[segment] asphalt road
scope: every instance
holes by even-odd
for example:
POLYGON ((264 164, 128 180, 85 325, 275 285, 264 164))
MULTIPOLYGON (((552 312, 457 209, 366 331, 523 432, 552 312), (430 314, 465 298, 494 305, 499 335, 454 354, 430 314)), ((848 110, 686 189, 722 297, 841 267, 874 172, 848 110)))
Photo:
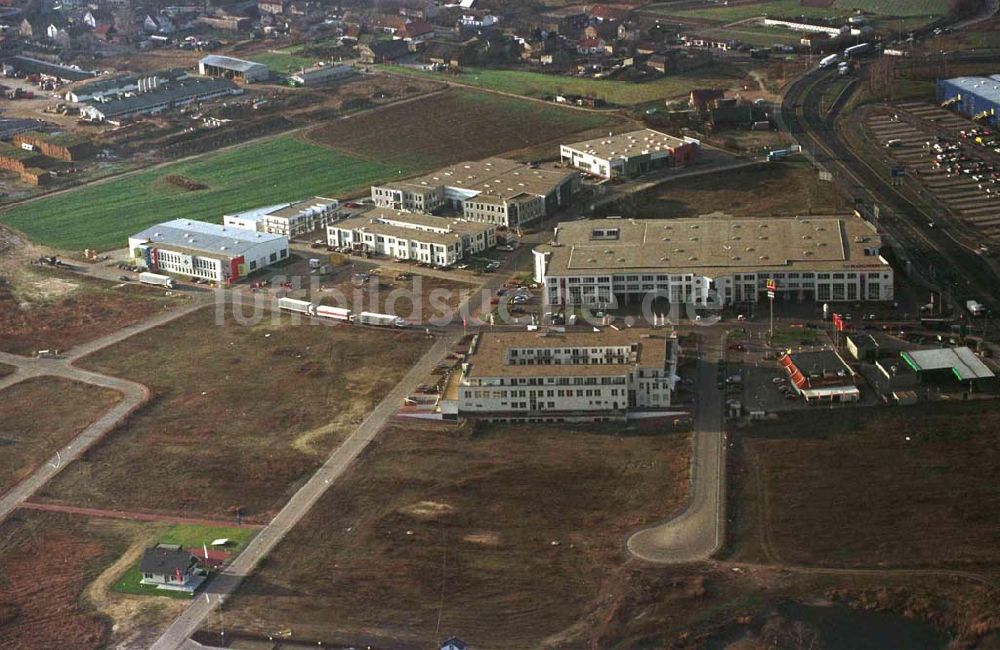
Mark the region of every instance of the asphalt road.
POLYGON ((724 352, 723 342, 713 330, 702 345, 696 380, 698 400, 694 424, 694 436, 690 483, 690 502, 680 514, 659 525, 635 532, 627 541, 627 550, 642 560, 663 564, 689 563, 706 560, 718 550, 722 543, 724 531, 724 436, 722 424, 723 396, 717 386, 716 370, 724 352))

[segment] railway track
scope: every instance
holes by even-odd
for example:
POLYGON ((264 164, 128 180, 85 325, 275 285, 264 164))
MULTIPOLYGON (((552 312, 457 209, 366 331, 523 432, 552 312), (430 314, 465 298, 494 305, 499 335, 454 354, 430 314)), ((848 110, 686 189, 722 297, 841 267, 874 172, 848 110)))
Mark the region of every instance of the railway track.
POLYGON ((820 109, 820 101, 824 91, 837 77, 835 71, 816 70, 803 76, 790 87, 781 107, 781 120, 783 126, 819 168, 833 173, 835 178, 857 199, 862 199, 867 206, 880 205, 880 217, 875 220, 908 267, 909 275, 931 290, 948 292, 954 307, 966 297, 975 297, 992 306, 998 304, 995 288, 998 277, 982 258, 942 229, 928 230, 926 224, 934 218, 902 194, 863 159, 856 157, 848 145, 842 141, 835 128, 836 121, 849 95, 844 92, 825 115, 820 109))

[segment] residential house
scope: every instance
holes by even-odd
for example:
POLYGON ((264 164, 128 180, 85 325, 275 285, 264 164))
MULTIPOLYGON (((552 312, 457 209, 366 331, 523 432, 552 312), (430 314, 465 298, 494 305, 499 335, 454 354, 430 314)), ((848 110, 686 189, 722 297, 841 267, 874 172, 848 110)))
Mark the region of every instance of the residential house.
POLYGON ((284 14, 286 10, 286 5, 285 0, 258 0, 257 5, 258 12, 261 14, 278 15, 284 14))
POLYGON ((646 63, 647 67, 661 74, 667 74, 667 57, 662 54, 655 54, 650 56, 646 63))
POLYGON ((636 25, 625 23, 620 23, 617 27, 617 38, 622 41, 635 42, 641 38, 641 29, 636 25))
POLYGON ((467 644, 457 637, 453 637, 448 639, 447 639, 440 644, 440 650, 467 650, 467 644))
POLYGON ((584 38, 577 42, 576 49, 577 53, 585 55, 595 55, 603 53, 605 50, 605 41, 601 39, 591 38, 584 38))
POLYGON ((380 14, 373 17, 369 22, 370 27, 375 31, 380 31, 389 34, 394 34, 405 27, 408 21, 402 16, 390 14, 380 14))
POLYGON ((575 7, 571 6, 549 10, 540 14, 540 28, 548 32, 555 32, 566 35, 572 35, 578 33, 589 24, 589 17, 579 6, 575 7))
POLYGON ((148 34, 161 34, 165 35, 174 33, 176 29, 171 19, 164 15, 160 14, 155 15, 149 14, 143 19, 142 26, 144 32, 148 34))
POLYGON ((114 24, 114 19, 112 15, 109 11, 100 9, 90 9, 83 15, 82 22, 92 29, 96 29, 100 24, 114 24))
POLYGON ((189 552, 182 549, 176 545, 161 544, 146 549, 140 562, 141 584, 154 586, 158 589, 175 591, 194 592, 205 578, 197 573, 197 558, 189 552))
POLYGON ((403 40, 410 43, 416 44, 423 43, 430 39, 434 36, 434 26, 425 20, 414 20, 405 25, 404 27, 396 32, 394 38, 403 40))
POLYGON ((359 55, 363 63, 388 63, 396 61, 410 54, 409 45, 406 41, 400 40, 390 40, 388 41, 376 41, 369 44, 360 44, 358 47, 359 55))
POLYGON ((459 22, 460 29, 473 29, 488 28, 496 26, 500 22, 501 18, 492 14, 487 11, 479 11, 475 12, 464 12, 459 22))
POLYGON ((690 93, 688 102, 691 107, 701 112, 706 111, 712 103, 719 99, 725 98, 725 89, 692 89, 690 93))

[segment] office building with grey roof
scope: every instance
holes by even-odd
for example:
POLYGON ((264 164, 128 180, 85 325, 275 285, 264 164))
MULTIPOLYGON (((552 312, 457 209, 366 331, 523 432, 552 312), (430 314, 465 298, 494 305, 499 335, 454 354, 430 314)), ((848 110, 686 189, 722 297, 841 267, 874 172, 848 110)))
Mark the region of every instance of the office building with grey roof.
POLYGON ((893 270, 880 253, 881 238, 873 226, 860 218, 847 216, 745 219, 711 218, 657 220, 615 219, 584 220, 559 223, 550 242, 534 249, 535 279, 544 285, 544 301, 551 305, 636 303, 655 293, 673 302, 709 306, 755 302, 767 292, 768 279, 776 282, 778 300, 834 302, 887 301, 894 297, 893 270))

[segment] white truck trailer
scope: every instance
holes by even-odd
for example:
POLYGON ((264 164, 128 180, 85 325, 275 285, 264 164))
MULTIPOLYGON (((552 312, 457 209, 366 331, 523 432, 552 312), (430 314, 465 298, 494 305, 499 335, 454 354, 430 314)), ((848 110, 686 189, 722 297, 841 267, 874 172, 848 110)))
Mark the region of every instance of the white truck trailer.
POLYGON ((822 58, 819 63, 819 69, 827 68, 833 65, 838 62, 839 58, 839 54, 832 54, 822 58))
POLYGON ((983 315, 986 311, 986 307, 981 303, 975 300, 968 300, 966 303, 966 307, 972 316, 978 316, 983 315))
POLYGON ((299 313, 310 315, 314 315, 314 306, 311 302, 307 301, 284 297, 278 300, 279 309, 299 313))
POLYGON ((361 312, 358 316, 357 320, 360 324, 383 327, 405 328, 407 324, 403 318, 392 315, 369 312, 361 312))
POLYGON ((165 287, 171 289, 174 287, 174 279, 165 275, 148 272, 143 272, 139 274, 139 279, 140 283, 165 287))
POLYGON ((353 312, 351 309, 330 306, 318 305, 314 307, 314 316, 325 318, 341 321, 348 322, 354 321, 353 312))
POLYGON ((873 46, 869 43, 863 43, 847 48, 843 52, 844 59, 849 59, 866 55, 874 50, 873 46))

